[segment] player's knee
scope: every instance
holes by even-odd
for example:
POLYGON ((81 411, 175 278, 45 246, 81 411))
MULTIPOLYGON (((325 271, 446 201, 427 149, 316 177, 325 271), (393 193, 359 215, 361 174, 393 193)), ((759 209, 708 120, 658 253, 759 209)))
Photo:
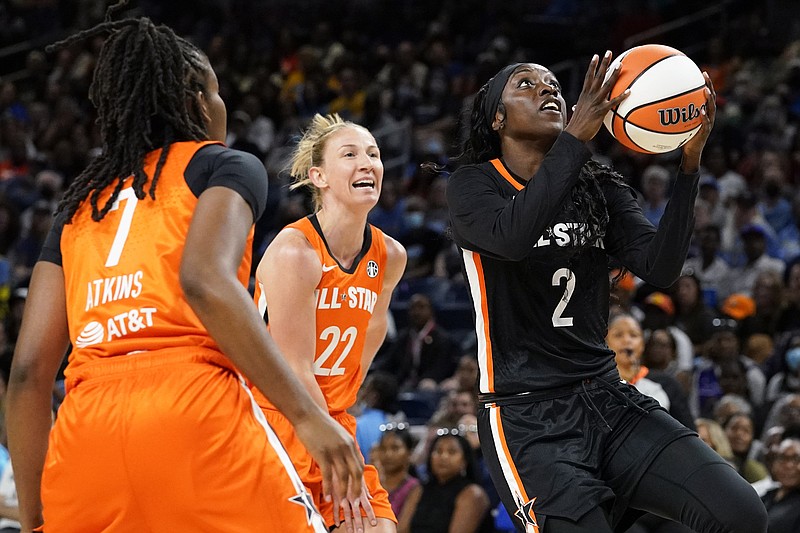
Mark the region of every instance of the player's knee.
POLYGON ((754 490, 751 496, 739 498, 736 502, 732 501, 728 510, 723 516, 718 517, 721 523, 722 528, 719 533, 767 533, 768 518, 766 509, 754 490))

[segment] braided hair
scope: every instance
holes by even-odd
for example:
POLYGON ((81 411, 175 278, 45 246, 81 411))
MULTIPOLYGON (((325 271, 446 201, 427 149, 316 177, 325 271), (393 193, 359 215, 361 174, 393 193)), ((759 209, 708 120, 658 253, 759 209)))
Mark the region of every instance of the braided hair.
MULTIPOLYGON (((569 230, 574 243, 580 243, 580 248, 592 246, 604 237, 609 217, 601 184, 605 182, 614 182, 627 187, 622 176, 610 168, 590 159, 582 167, 578 182, 571 191, 571 198, 576 218, 580 222, 569 230)), ((490 83, 486 83, 474 97, 470 120, 470 136, 465 140, 462 151, 457 159, 467 164, 476 164, 502 157, 499 134, 491 128, 491 123, 487 122, 486 99, 490 83)), ((505 108, 501 100, 496 109, 505 114, 505 108)))
POLYGON ((109 8, 104 22, 47 47, 48 53, 101 34, 111 33, 102 46, 88 95, 97 111, 97 122, 101 128, 102 151, 72 183, 58 207, 58 213, 65 213, 65 222, 70 222, 83 201, 88 197, 92 208, 92 220, 99 221, 111 209, 128 177, 133 176, 133 188, 138 199, 143 199, 147 192, 154 200, 157 182, 172 143, 179 141, 198 141, 207 139, 209 135, 196 94, 205 91, 205 73, 209 67, 205 55, 191 43, 179 37, 167 26, 155 24, 146 18, 111 21, 112 14, 126 4, 124 0, 109 8), (145 191, 147 179, 144 169, 144 158, 146 153, 162 148, 149 189, 145 191), (117 181, 109 199, 102 205, 98 205, 101 192, 117 181))

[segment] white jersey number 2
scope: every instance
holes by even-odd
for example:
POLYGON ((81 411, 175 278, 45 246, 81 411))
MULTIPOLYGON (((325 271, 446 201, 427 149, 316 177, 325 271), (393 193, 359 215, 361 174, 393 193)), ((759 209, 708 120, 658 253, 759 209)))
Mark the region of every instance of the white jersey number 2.
POLYGON ((554 273, 552 279, 552 286, 561 287, 561 281, 565 279, 566 281, 564 292, 557 305, 552 316, 552 322, 554 327, 568 327, 573 325, 573 317, 568 317, 562 316, 564 311, 570 300, 573 294, 576 283, 574 273, 566 268, 561 268, 554 273))
POLYGON ((338 326, 329 326, 322 331, 320 335, 320 339, 328 342, 326 348, 314 362, 314 374, 321 376, 337 376, 345 374, 345 369, 341 366, 351 350, 355 341, 358 332, 357 328, 353 326, 349 327, 342 332, 338 326), (330 368, 322 367, 333 353, 340 342, 345 344, 341 354, 330 368))

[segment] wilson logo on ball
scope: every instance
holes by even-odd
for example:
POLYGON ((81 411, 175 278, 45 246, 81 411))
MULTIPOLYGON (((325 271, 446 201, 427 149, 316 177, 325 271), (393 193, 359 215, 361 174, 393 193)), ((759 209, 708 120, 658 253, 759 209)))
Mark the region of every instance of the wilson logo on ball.
POLYGON ((689 122, 700 117, 702 110, 704 110, 706 106, 705 104, 697 108, 692 102, 689 105, 683 108, 675 107, 672 108, 658 109, 659 118, 661 125, 666 126, 675 125, 681 122, 689 122))

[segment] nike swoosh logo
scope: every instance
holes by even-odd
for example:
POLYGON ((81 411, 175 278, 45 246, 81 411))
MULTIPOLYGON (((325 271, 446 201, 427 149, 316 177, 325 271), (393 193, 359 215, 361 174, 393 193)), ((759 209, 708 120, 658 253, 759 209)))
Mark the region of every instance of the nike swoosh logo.
POLYGON ((336 268, 338 266, 334 264, 330 266, 322 264, 322 271, 324 272, 328 272, 336 268))

